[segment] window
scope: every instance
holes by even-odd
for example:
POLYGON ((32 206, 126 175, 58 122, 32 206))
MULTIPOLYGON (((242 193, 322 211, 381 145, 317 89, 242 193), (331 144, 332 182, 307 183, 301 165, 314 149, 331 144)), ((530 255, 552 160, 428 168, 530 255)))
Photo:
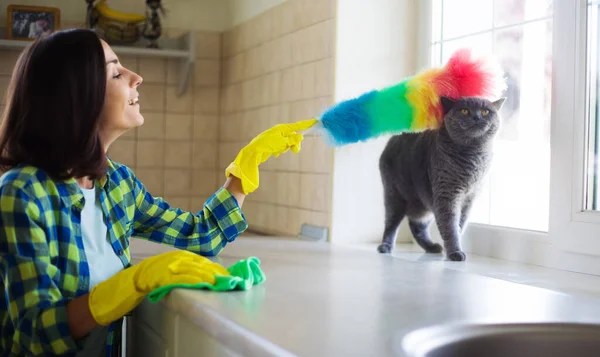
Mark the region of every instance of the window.
POLYGON ((431 29, 430 66, 442 66, 456 49, 464 47, 493 52, 499 60, 507 79, 506 101, 501 112, 503 124, 495 145, 494 159, 491 171, 473 208, 470 221, 474 223, 546 232, 549 227, 550 167, 550 149, 552 65, 553 5, 552 0, 433 0, 431 10, 431 29))
POLYGON ((596 1, 592 1, 588 3, 587 18, 587 43, 586 88, 587 92, 586 113, 587 118, 586 123, 586 153, 585 198, 584 208, 587 210, 600 211, 600 166, 598 162, 600 139, 600 60, 599 52, 600 30, 599 22, 600 18, 600 3, 596 1))
POLYGON ((421 65, 442 65, 455 48, 466 46, 492 51, 497 55, 508 77, 507 101, 502 111, 505 123, 497 141, 493 169, 474 209, 471 225, 461 240, 470 252, 600 275, 600 0, 551 1, 547 0, 423 0, 420 4, 420 30, 424 45, 419 48, 421 65))

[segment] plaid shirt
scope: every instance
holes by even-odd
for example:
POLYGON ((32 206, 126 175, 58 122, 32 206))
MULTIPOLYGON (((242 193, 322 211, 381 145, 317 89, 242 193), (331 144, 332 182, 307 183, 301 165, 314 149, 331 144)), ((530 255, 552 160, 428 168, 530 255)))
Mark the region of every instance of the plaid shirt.
MULTIPOLYGON (((82 340, 76 341, 71 337, 67 321, 66 302, 89 292, 90 275, 81 235, 80 216, 84 203, 82 192, 74 179, 55 181, 41 170, 31 167, 20 167, 9 171, 0 178, 0 278, 3 284, 0 295, 0 356, 43 355, 74 355, 83 344, 82 340)), ((216 255, 227 243, 232 241, 247 228, 247 223, 234 197, 222 187, 207 201, 202 211, 194 214, 170 207, 164 200, 151 196, 129 168, 109 160, 107 175, 95 183, 99 196, 111 244, 125 267, 130 265, 129 240, 133 236, 210 256, 216 255)), ((107 343, 107 355, 111 355, 111 351, 118 342, 119 321, 112 324, 107 343)))

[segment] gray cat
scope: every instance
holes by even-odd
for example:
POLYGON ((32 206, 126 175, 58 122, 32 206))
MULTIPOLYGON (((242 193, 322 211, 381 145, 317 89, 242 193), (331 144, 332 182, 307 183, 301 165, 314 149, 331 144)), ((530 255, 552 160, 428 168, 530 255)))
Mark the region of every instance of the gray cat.
POLYGON ((378 248, 379 253, 390 253, 395 244, 398 228, 404 216, 408 217, 410 229, 416 242, 428 253, 442 253, 442 246, 432 241, 428 231, 429 226, 434 217, 441 235, 448 259, 455 261, 463 261, 467 256, 461 251, 460 238, 473 202, 481 182, 489 168, 492 156, 492 143, 500 127, 499 111, 506 98, 491 102, 482 98, 466 97, 456 101, 446 98, 441 98, 445 116, 441 128, 437 130, 430 130, 419 133, 406 133, 392 137, 381 155, 379 165, 384 189, 385 219, 385 228, 382 241, 378 248))

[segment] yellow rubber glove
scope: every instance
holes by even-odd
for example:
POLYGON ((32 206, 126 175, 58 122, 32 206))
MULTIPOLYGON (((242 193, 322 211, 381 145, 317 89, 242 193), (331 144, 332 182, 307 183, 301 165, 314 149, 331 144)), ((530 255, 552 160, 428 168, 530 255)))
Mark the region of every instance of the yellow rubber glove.
POLYGON ((150 292, 159 287, 171 284, 193 284, 205 282, 211 284, 215 284, 215 275, 230 276, 229 271, 222 266, 196 254, 187 251, 179 250, 161 254, 144 260, 139 264, 128 268, 116 274, 109 279, 96 285, 90 292, 88 304, 92 315, 97 323, 105 326, 120 318, 135 308, 150 292))
POLYGON ((259 184, 259 173, 258 166, 266 161, 272 156, 276 157, 290 149, 295 153, 299 152, 301 148, 301 143, 304 137, 296 132, 308 129, 319 121, 316 119, 310 119, 291 124, 282 124, 276 125, 260 134, 241 150, 235 159, 226 170, 226 177, 232 175, 240 179, 242 183, 242 188, 245 194, 249 194, 258 188, 259 184))

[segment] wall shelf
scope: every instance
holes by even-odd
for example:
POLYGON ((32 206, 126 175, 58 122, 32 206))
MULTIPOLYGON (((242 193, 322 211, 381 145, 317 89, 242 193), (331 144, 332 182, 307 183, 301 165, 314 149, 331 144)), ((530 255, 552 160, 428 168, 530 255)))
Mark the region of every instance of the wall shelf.
MULTIPOLYGON (((196 44, 195 36, 194 32, 190 31, 178 37, 169 38, 163 37, 158 40, 159 49, 147 48, 148 41, 144 39, 130 45, 110 45, 117 55, 148 57, 156 57, 168 59, 177 59, 180 65, 178 81, 178 94, 181 95, 185 93, 189 86, 190 79, 195 62, 196 44)), ((10 40, 5 38, 5 28, 0 28, 0 49, 15 50, 22 50, 31 43, 30 41, 10 40)))

